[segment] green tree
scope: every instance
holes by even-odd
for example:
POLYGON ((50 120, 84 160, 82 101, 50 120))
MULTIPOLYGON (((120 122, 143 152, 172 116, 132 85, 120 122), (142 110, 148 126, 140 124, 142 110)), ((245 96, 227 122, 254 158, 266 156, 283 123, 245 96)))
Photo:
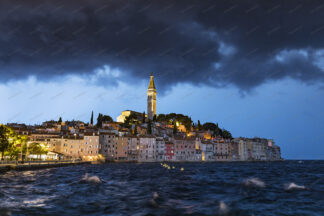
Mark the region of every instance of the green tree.
POLYGON ((174 121, 176 121, 185 126, 186 130, 189 131, 191 130, 192 119, 188 116, 182 114, 170 113, 168 114, 159 114, 157 117, 157 121, 159 122, 163 122, 169 124, 173 124, 174 121))
POLYGON ((8 149, 5 154, 6 155, 10 157, 10 159, 14 159, 18 160, 19 155, 20 155, 22 160, 23 160, 23 155, 25 155, 26 154, 28 137, 24 135, 19 135, 15 133, 12 133, 11 136, 11 141, 12 143, 8 149))
POLYGON ((102 115, 102 122, 113 122, 113 120, 111 116, 107 115, 102 115))
POLYGON ((147 129, 147 134, 152 134, 152 125, 151 120, 148 120, 147 129))
POLYGON ((228 139, 232 139, 232 134, 228 131, 224 129, 222 131, 223 138, 228 139))
POLYGON ((111 118, 109 115, 104 115, 100 113, 99 112, 97 119, 97 127, 101 128, 102 127, 102 123, 105 122, 113 122, 112 116, 111 118))
POLYGON ((198 126, 197 124, 198 130, 200 130, 202 129, 202 127, 199 119, 198 122, 198 126))
POLYGON ((142 123, 145 123, 146 120, 145 115, 145 110, 142 115, 142 123))
POLYGON ((93 110, 91 114, 90 124, 93 125, 93 110))
POLYGON ((60 116, 58 122, 60 125, 62 122, 62 118, 60 116))
POLYGON ((153 122, 156 122, 157 120, 157 116, 155 114, 153 117, 153 122))
POLYGON ((205 122, 202 126, 203 130, 206 130, 215 131, 219 129, 218 125, 214 123, 208 122, 206 124, 205 122))
POLYGON ((29 148, 29 152, 30 154, 39 155, 47 154, 48 152, 48 151, 42 144, 35 142, 30 144, 28 150, 29 148))
POLYGON ((174 135, 177 134, 177 130, 178 132, 176 122, 175 120, 173 123, 173 133, 174 135))
POLYGON ((123 124, 123 127, 130 128, 132 124, 133 125, 136 124, 138 122, 137 115, 134 113, 131 114, 125 118, 125 120, 123 124))
POLYGON ((182 122, 184 125, 186 129, 186 131, 190 131, 191 130, 192 122, 191 118, 189 117, 185 117, 182 122))
POLYGON ((102 119, 103 115, 100 113, 99 113, 97 118, 97 122, 96 126, 99 128, 103 127, 102 126, 102 119))
POLYGON ((24 135, 19 135, 14 132, 11 128, 4 125, 0 125, 0 151, 2 154, 2 161, 4 157, 5 156, 9 156, 11 160, 15 158, 18 159, 19 154, 23 155, 26 151, 26 146, 28 139, 28 137, 24 135))
POLYGON ((157 117, 157 121, 160 122, 165 122, 166 120, 166 115, 164 114, 159 114, 157 117))
POLYGON ((2 153, 1 160, 3 160, 4 155, 5 151, 7 151, 9 149, 10 145, 9 136, 10 132, 9 128, 4 125, 0 125, 0 152, 2 153))
POLYGON ((133 135, 137 135, 138 134, 137 130, 137 126, 135 125, 134 131, 133 135))

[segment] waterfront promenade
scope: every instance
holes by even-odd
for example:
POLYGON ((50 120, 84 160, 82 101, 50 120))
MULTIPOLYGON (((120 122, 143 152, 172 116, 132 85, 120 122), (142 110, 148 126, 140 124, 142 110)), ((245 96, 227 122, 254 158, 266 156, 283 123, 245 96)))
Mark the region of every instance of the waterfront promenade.
POLYGON ((89 164, 92 163, 87 161, 73 160, 63 160, 59 161, 55 160, 56 161, 23 161, 25 162, 19 161, 4 161, 0 162, 0 173, 3 173, 12 170, 20 171, 31 170, 48 168, 59 167, 77 165, 85 164, 89 164))

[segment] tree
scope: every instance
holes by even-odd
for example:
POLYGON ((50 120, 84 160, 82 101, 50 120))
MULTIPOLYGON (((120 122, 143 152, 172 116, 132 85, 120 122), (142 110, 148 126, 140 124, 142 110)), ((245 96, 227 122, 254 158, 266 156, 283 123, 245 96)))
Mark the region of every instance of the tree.
POLYGON ((8 150, 10 146, 9 137, 10 132, 9 128, 4 125, 0 125, 0 152, 2 153, 1 160, 3 160, 4 154, 4 152, 8 150))
POLYGON ((156 122, 157 120, 157 118, 155 114, 153 117, 153 122, 156 122))
POLYGON ((176 121, 174 121, 173 124, 173 134, 177 134, 177 128, 176 121))
POLYGON ((152 134, 152 125, 151 120, 148 120, 147 130, 147 134, 152 134))
POLYGON ((156 119, 156 121, 161 122, 163 122, 169 124, 173 124, 174 121, 176 121, 185 126, 186 130, 189 131, 191 130, 192 123, 192 119, 188 116, 182 114, 170 113, 168 114, 159 114, 156 119))
POLYGON ((198 122, 198 126, 197 124, 198 130, 201 130, 202 129, 201 124, 199 119, 198 122))
POLYGON ((48 152, 48 151, 42 144, 34 142, 35 143, 31 143, 29 146, 29 152, 30 154, 39 155, 47 154, 48 152))
POLYGON ((123 127, 130 128, 132 124, 133 125, 136 125, 137 121, 138 123, 138 118, 136 114, 135 113, 131 113, 130 115, 126 117, 124 123, 122 125, 123 127))
POLYGON ((90 124, 93 125, 93 110, 91 114, 90 124))
POLYGON ((214 123, 208 122, 206 124, 205 122, 202 126, 203 130, 217 131, 216 130, 218 129, 218 125, 214 123))
POLYGON ((4 156, 8 156, 12 159, 14 158, 18 159, 20 153, 22 157, 22 154, 26 152, 26 145, 28 140, 28 136, 16 134, 12 129, 4 125, 0 125, 0 151, 2 154, 2 161, 4 157, 4 156))
POLYGON ((99 112, 97 119, 97 127, 101 128, 102 127, 102 123, 105 122, 113 122, 112 116, 111 118, 109 115, 104 115, 100 113, 99 112))
POLYGON ((23 155, 25 155, 27 150, 27 146, 28 136, 24 135, 19 135, 13 132, 10 137, 11 143, 5 154, 6 155, 10 157, 10 159, 14 159, 18 160, 19 155, 21 155, 21 159, 23 160, 23 155))
POLYGON ((107 115, 102 115, 102 122, 113 122, 113 120, 111 116, 107 115))
POLYGON ((142 117, 142 123, 145 123, 146 119, 145 116, 145 112, 144 110, 142 117))
POLYGON ((189 117, 190 118, 187 117, 183 119, 182 122, 184 125, 186 129, 186 131, 190 131, 191 130, 192 122, 191 118, 189 117))
POLYGON ((157 121, 159 122, 163 122, 168 121, 166 119, 166 115, 164 114, 159 114, 157 117, 157 121))
POLYGON ((62 118, 60 116, 58 122, 60 125, 62 122, 62 118))
POLYGON ((96 126, 99 128, 103 127, 102 126, 102 119, 103 115, 100 113, 99 113, 97 118, 97 122, 96 126))
POLYGON ((222 131, 223 138, 228 139, 232 139, 232 136, 230 132, 224 129, 222 131))
POLYGON ((137 126, 135 125, 134 131, 134 135, 137 135, 138 134, 137 130, 137 126))

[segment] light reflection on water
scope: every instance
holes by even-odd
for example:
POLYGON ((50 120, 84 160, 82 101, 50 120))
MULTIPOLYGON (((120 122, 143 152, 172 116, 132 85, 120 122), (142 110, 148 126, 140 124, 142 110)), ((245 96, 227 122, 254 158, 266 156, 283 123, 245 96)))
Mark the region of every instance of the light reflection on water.
POLYGON ((324 180, 324 161, 307 161, 301 164, 294 160, 285 162, 261 163, 181 163, 168 164, 176 169, 167 169, 159 163, 137 164, 126 163, 118 164, 89 165, 20 172, 9 172, 0 176, 0 215, 245 215, 324 215, 324 180))

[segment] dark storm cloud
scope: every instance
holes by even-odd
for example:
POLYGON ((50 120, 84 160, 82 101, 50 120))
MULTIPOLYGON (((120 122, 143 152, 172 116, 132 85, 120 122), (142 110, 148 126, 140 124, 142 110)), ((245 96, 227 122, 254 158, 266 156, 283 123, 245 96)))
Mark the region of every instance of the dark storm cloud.
POLYGON ((19 1, 9 0, 0 2, 0 70, 2 82, 25 78, 32 75, 44 80, 55 78, 68 74, 88 75, 93 73, 96 68, 108 65, 112 68, 118 68, 131 78, 146 79, 151 70, 156 74, 159 88, 163 89, 180 82, 215 86, 234 85, 243 90, 248 90, 268 81, 284 79, 288 77, 309 83, 323 81, 324 74, 318 61, 324 61, 317 57, 324 45, 324 3, 320 1, 191 1, 113 1, 82 1, 78 0, 66 1, 19 1))

